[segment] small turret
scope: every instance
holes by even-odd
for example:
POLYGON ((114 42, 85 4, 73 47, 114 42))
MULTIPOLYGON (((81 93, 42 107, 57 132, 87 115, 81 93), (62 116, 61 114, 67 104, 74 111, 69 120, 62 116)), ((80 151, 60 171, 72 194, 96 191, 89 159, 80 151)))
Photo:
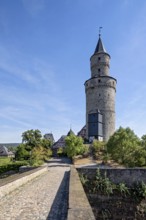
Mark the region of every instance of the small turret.
POLYGON ((91 73, 91 77, 106 76, 110 75, 109 74, 109 70, 110 66, 109 64, 110 60, 110 56, 106 51, 101 39, 100 34, 99 37, 97 45, 93 55, 92 55, 90 59, 91 73))

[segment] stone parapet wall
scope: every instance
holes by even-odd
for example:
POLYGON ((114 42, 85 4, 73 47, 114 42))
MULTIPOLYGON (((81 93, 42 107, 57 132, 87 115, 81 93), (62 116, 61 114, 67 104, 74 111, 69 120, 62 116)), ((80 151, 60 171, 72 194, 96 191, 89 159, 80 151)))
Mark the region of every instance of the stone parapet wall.
POLYGON ((69 193, 69 201, 68 218, 66 219, 71 220, 91 220, 95 220, 95 218, 90 205, 87 198, 81 183, 80 180, 79 176, 74 166, 71 167, 70 176, 69 193))
POLYGON ((0 199, 11 192, 19 187, 24 184, 31 180, 40 175, 48 170, 48 167, 41 167, 43 168, 39 168, 35 170, 26 172, 22 174, 20 174, 20 178, 16 178, 18 179, 11 181, 13 182, 9 182, 1 186, 0 187, 0 199))
MULTIPOLYGON (((125 183, 129 186, 132 186, 134 182, 144 181, 142 182, 146 183, 146 169, 142 168, 127 168, 129 169, 119 168, 114 169, 112 168, 107 169, 103 168, 100 168, 100 174, 104 176, 106 172, 106 175, 112 182, 116 184, 121 183, 125 183)), ((84 174, 90 179, 91 179, 96 176, 97 168, 91 168, 87 167, 89 168, 77 168, 77 171, 80 173, 84 174)))

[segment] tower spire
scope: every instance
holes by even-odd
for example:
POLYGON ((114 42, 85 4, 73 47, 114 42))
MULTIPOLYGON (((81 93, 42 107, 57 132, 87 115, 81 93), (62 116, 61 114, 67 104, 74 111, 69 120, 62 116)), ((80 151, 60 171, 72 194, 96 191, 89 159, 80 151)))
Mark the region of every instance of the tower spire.
POLYGON ((106 53, 106 51, 102 42, 101 37, 101 31, 103 27, 99 27, 99 37, 97 45, 95 50, 94 53, 95 55, 95 53, 104 52, 106 53))

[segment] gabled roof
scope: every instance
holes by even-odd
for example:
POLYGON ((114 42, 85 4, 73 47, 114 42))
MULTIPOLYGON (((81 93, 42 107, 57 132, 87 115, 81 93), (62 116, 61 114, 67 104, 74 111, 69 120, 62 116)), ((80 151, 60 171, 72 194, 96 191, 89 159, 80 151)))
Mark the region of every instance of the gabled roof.
POLYGON ((3 146, 0 146, 0 156, 9 156, 14 155, 14 153, 8 150, 7 147, 3 146))
POLYGON ((106 52, 106 51, 103 44, 100 36, 99 37, 98 41, 94 54, 96 53, 103 52, 107 53, 106 52))
POLYGON ((86 137, 86 125, 78 132, 77 136, 81 136, 83 139, 86 137))
POLYGON ((65 147, 65 141, 66 135, 62 135, 58 141, 54 143, 52 147, 53 149, 63 147, 65 147))

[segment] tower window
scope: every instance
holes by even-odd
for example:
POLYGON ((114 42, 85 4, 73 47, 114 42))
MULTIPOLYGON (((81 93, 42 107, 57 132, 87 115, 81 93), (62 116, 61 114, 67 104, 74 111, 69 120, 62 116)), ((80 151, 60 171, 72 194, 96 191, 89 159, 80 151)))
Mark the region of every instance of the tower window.
POLYGON ((100 93, 99 96, 101 96, 100 93))
POLYGON ((102 59, 100 58, 102 57, 98 57, 98 60, 102 59))
POLYGON ((101 81, 99 78, 98 82, 100 83, 101 81))
POLYGON ((98 72, 100 72, 100 69, 98 69, 98 72))

